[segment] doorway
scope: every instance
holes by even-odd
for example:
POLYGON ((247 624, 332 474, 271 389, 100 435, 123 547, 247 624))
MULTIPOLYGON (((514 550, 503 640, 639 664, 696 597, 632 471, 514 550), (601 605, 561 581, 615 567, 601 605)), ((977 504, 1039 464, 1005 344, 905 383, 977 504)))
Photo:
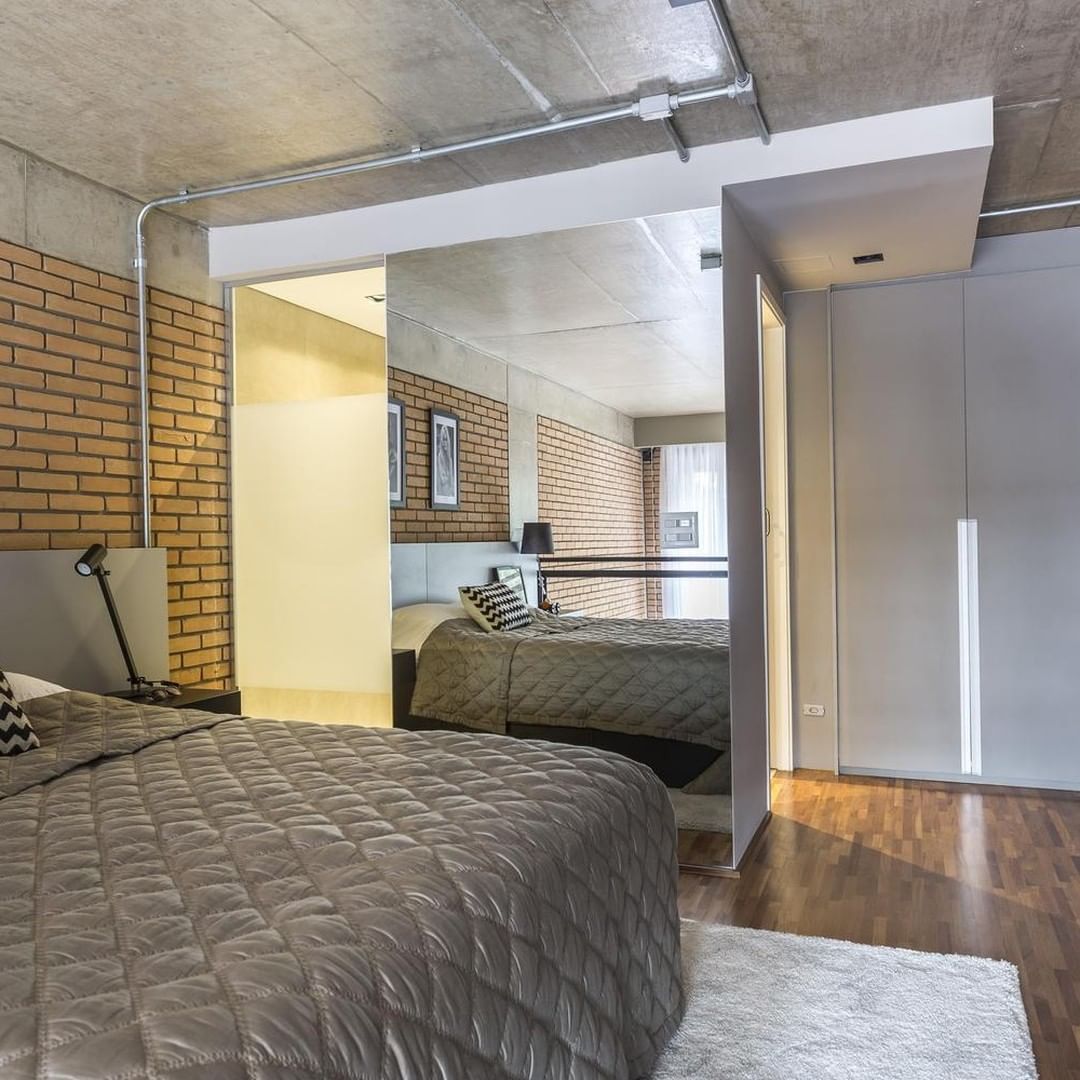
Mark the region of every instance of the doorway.
POLYGON ((765 592, 770 764, 773 769, 790 772, 793 767, 789 527, 787 419, 787 377, 786 332, 783 310, 758 275, 759 351, 762 412, 762 457, 763 463, 765 592))

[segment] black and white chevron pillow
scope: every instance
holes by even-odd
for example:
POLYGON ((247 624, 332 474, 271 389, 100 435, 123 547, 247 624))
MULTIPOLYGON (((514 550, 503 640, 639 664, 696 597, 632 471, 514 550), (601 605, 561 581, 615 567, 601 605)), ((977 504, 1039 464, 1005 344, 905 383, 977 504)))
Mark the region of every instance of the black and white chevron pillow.
POLYGON ((531 620, 527 606, 508 586, 500 582, 483 585, 459 587, 459 593, 462 605, 473 620, 483 629, 489 631, 505 631, 519 629, 529 625, 531 620))
POLYGON ((40 743, 29 721, 17 700, 5 675, 0 671, 0 756, 12 756, 39 747, 40 743))

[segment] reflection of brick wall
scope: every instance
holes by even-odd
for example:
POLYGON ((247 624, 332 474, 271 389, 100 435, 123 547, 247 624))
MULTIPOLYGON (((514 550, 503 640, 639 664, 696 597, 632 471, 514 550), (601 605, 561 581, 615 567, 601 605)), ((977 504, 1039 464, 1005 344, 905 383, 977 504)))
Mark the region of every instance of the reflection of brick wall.
MULTIPOLYGON (((645 539, 645 550, 647 554, 660 554, 660 487, 662 447, 642 449, 643 486, 643 508, 645 539)), ((646 584, 646 602, 647 618, 658 619, 663 617, 663 607, 662 584, 661 580, 648 580, 646 584)))
POLYGON ((393 542, 450 542, 504 541, 509 539, 509 490, 508 415, 507 404, 396 368, 388 368, 389 395, 406 404, 406 507, 390 510, 393 542), (431 406, 446 409, 459 417, 460 508, 456 510, 432 510, 430 504, 429 440, 431 406))
MULTIPOLYGON (((539 494, 539 519, 552 522, 557 555, 644 554, 642 456, 637 450, 544 417, 539 417, 537 433, 539 494)), ((646 606, 644 582, 615 580, 570 580, 551 581, 550 595, 566 609, 582 609, 592 616, 632 618, 646 617, 646 606)))
MULTIPOLYGON (((132 282, 0 241, 0 549, 81 549, 96 541, 118 549, 140 544, 136 289, 132 282)), ((155 544, 167 548, 171 677, 187 685, 223 685, 232 675, 226 386, 227 378, 225 315, 222 309, 151 289, 150 320, 151 485, 155 544)))

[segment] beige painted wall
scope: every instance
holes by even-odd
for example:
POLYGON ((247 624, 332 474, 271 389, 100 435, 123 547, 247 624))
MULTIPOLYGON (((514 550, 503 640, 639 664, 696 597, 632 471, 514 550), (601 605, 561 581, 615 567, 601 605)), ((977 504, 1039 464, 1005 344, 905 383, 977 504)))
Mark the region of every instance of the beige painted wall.
POLYGON ((329 722, 390 723, 390 653, 389 520, 386 491, 386 360, 382 340, 361 330, 246 288, 234 293, 235 399, 233 429, 237 674, 242 689, 264 714, 329 722))
POLYGON ((237 406, 258 403, 295 403, 347 396, 386 395, 386 340, 340 321, 313 312, 251 288, 238 288, 233 292, 234 336, 238 351, 234 380, 234 393, 237 406))

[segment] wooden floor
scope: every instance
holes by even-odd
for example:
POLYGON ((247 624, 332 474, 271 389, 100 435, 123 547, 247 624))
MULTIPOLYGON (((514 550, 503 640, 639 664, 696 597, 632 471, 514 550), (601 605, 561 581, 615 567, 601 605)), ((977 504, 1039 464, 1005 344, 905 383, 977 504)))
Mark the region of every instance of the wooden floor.
POLYGON ((681 866, 730 867, 732 859, 732 838, 730 834, 693 830, 679 829, 678 834, 678 860, 681 866))
POLYGON ((772 819, 737 880, 682 874, 680 893, 683 916, 703 920, 923 950, 972 954, 1011 960, 1019 969, 1041 1080, 1080 1080, 1080 799, 1077 795, 801 773, 774 778, 772 819))

